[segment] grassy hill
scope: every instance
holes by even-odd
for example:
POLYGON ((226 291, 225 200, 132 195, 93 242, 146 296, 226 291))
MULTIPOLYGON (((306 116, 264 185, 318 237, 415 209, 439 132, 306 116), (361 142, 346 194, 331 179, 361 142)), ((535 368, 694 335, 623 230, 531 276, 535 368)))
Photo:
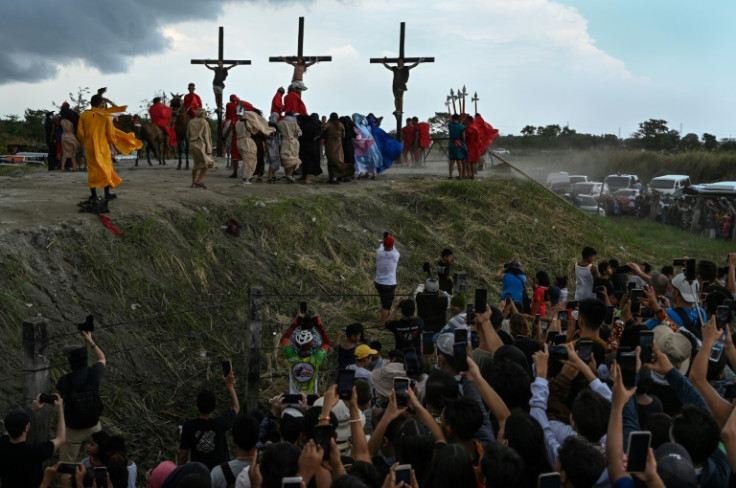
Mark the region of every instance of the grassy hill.
MULTIPOLYGON (((50 320, 52 382, 67 370, 61 346, 79 341, 75 325, 91 312, 99 323, 94 339, 107 352, 109 368, 103 384, 103 397, 107 406, 102 425, 127 437, 135 461, 147 468, 155 460, 174 457, 179 424, 195 414, 194 396, 203 385, 219 391, 221 405, 226 402, 219 371, 219 359, 232 357, 242 400, 249 287, 264 288, 263 400, 286 389, 286 369, 275 344, 303 299, 319 314, 332 334, 352 321, 363 321, 369 338, 381 338, 390 350, 394 342, 376 328, 379 304, 373 286, 374 254, 384 230, 394 234, 400 254, 397 294, 409 295, 423 277, 422 262, 437 260, 443 247, 453 248, 458 270, 468 271, 470 288, 489 287, 494 298, 500 290, 492 280, 499 264, 518 257, 530 273, 542 268, 553 276, 564 274, 572 279, 572 265, 583 246, 593 245, 601 257, 650 262, 658 268, 684 255, 723 263, 731 245, 643 221, 597 218, 579 212, 534 184, 505 178, 476 181, 413 181, 409 178, 378 186, 345 186, 345 192, 311 196, 235 199, 228 205, 185 206, 179 210, 115 219, 124 235, 116 237, 98 223, 28 228, 22 231, 0 232, 0 326, 5 339, 0 347, 0 401, 3 411, 21 400, 20 352, 22 319, 40 315, 50 320), (238 238, 225 234, 219 227, 232 217, 242 224, 238 238)), ((326 369, 334 373, 335 356, 330 354, 326 369)))

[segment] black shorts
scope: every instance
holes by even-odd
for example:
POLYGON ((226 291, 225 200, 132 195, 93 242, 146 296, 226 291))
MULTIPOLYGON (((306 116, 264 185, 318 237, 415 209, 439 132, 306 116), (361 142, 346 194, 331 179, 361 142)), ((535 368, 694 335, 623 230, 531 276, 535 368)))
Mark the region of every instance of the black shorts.
POLYGON ((381 301, 382 309, 387 310, 391 310, 393 302, 395 297, 395 293, 396 285, 384 285, 374 282, 375 287, 380 297, 381 301))

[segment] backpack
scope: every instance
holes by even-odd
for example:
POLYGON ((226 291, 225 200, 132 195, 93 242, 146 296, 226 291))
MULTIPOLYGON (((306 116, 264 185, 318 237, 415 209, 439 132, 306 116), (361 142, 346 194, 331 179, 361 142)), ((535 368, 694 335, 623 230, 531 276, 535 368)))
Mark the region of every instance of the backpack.
POLYGON ((98 389, 90 380, 88 372, 84 382, 80 385, 76 385, 73 380, 71 382, 72 390, 67 399, 68 408, 66 414, 70 424, 83 426, 82 429, 96 425, 104 408, 98 389))
POLYGON ((221 469, 227 484, 227 488, 235 488, 236 477, 228 463, 230 462, 225 462, 219 465, 221 469))
POLYGON ((516 277, 520 282, 522 286, 522 304, 523 310, 520 312, 527 314, 531 314, 531 301, 528 295, 524 281, 517 275, 512 273, 514 277, 516 277))

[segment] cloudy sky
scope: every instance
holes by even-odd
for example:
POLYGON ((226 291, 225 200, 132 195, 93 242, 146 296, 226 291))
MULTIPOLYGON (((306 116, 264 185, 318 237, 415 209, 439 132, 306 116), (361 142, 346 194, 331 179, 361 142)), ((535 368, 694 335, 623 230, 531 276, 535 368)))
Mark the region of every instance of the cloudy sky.
POLYGON ((225 57, 252 60, 253 65, 234 68, 226 82, 226 95, 233 93, 267 111, 275 89, 291 80, 291 68, 282 63, 269 63, 267 57, 296 54, 298 17, 306 17, 305 55, 333 55, 333 63, 321 63, 306 71, 304 100, 310 112, 373 113, 392 118, 391 73, 368 58, 398 55, 399 21, 407 22, 406 56, 435 56, 435 64, 423 64, 413 70, 404 100, 405 114, 425 119, 444 108, 447 94, 463 85, 480 96, 478 111, 503 133, 517 134, 526 125, 566 124, 580 132, 629 136, 643 120, 659 117, 681 132, 712 133, 720 137, 736 137, 736 95, 734 91, 736 37, 731 24, 736 15, 736 2, 729 0, 690 1, 680 0, 254 0, 5 0, 0 7, 4 25, 0 33, 0 116, 23 113, 26 108, 50 108, 81 88, 107 86, 109 98, 135 112, 158 91, 185 93, 187 82, 194 81, 205 104, 214 107, 210 70, 189 63, 189 59, 216 57, 218 25, 225 26, 225 57))

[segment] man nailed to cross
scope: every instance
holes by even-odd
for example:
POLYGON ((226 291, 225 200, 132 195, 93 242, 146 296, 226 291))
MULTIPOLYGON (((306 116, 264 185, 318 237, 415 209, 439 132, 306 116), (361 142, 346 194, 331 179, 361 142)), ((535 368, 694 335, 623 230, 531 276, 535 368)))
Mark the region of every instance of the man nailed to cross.
POLYGON ((228 75, 228 71, 239 64, 235 63, 229 65, 226 68, 222 60, 219 59, 216 66, 211 66, 207 63, 204 64, 205 67, 214 71, 213 88, 215 96, 217 108, 221 110, 223 106, 222 99, 225 86, 224 82, 228 75))
POLYGON ((269 57, 269 62, 283 62, 293 67, 292 83, 289 85, 300 93, 308 89, 304 84, 303 77, 308 67, 312 66, 320 61, 324 61, 328 62, 332 60, 332 56, 306 56, 303 54, 304 34, 304 17, 299 17, 298 43, 297 56, 281 56, 269 57))

